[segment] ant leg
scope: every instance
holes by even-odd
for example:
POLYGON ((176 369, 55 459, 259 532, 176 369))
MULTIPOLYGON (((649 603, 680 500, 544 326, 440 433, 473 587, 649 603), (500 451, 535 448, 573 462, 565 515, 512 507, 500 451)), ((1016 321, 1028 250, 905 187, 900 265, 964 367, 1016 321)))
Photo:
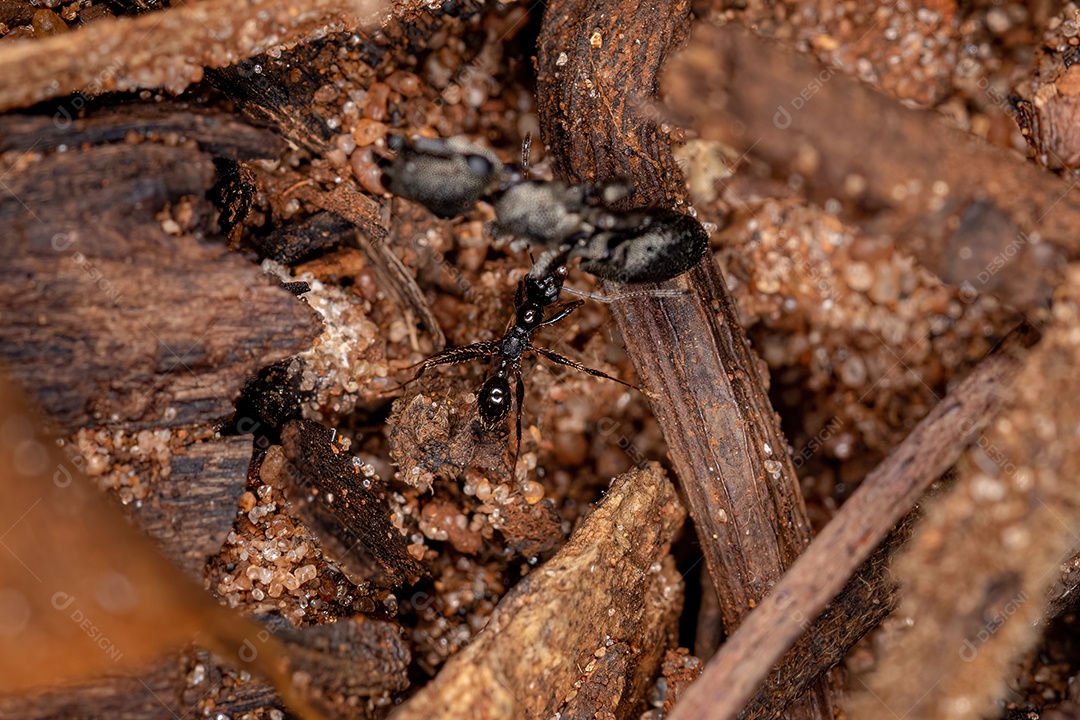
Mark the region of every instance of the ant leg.
POLYGON ((525 394, 525 389, 520 370, 519 369, 514 372, 514 377, 516 384, 516 425, 515 450, 511 467, 512 473, 516 473, 516 465, 520 452, 522 425, 523 405, 525 394))
POLYGON ((491 341, 484 341, 461 347, 448 348, 410 367, 420 366, 422 372, 430 367, 448 364, 457 364, 483 357, 489 357, 497 351, 498 343, 491 341))
POLYGON ((601 371, 581 364, 546 348, 533 346, 532 350, 554 362, 562 365, 567 366, 596 377, 599 377, 614 381, 625 386, 639 391, 648 394, 645 390, 601 371))
POLYGON ((485 341, 458 348, 449 348, 405 369, 420 367, 413 377, 396 387, 382 392, 386 394, 401 389, 420 378, 426 370, 437 365, 458 364, 481 358, 490 357, 497 351, 497 343, 492 341, 485 341))
POLYGON ((580 306, 584 304, 584 301, 578 300, 566 304, 560 307, 558 312, 552 317, 539 324, 537 328, 543 327, 557 323, 569 315, 580 306))

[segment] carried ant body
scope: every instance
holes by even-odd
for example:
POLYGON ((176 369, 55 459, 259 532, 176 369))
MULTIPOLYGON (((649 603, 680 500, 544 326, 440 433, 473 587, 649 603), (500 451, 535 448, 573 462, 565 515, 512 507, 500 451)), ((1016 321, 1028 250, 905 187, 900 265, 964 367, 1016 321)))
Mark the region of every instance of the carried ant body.
POLYGON ((428 368, 440 365, 461 363, 483 358, 496 360, 497 364, 485 379, 477 398, 479 429, 490 432, 499 430, 511 409, 511 382, 515 385, 516 431, 515 464, 520 450, 522 407, 524 399, 524 388, 521 369, 522 358, 530 352, 544 357, 558 364, 571 367, 594 376, 609 379, 632 388, 636 387, 594 368, 588 367, 549 349, 534 345, 533 341, 538 331, 565 318, 584 303, 581 299, 558 306, 550 317, 546 317, 547 310, 556 304, 567 274, 566 266, 560 266, 541 278, 528 274, 520 281, 515 298, 515 318, 498 341, 479 342, 463 347, 446 349, 423 362, 412 380, 418 379, 428 368))
POLYGON ((411 141, 394 135, 388 143, 398 156, 383 169, 384 185, 393 193, 419 202, 443 218, 469 211, 480 198, 493 202, 496 218, 491 228, 496 235, 517 237, 543 248, 532 275, 539 279, 574 258, 580 258, 583 269, 599 277, 628 283, 664 281, 686 272, 700 261, 708 249, 708 234, 696 219, 675 211, 652 208, 617 210, 611 206, 630 192, 626 184, 612 183, 603 186, 569 185, 560 182, 529 180, 524 169, 506 169, 491 152, 458 138, 443 140, 422 138, 411 141))

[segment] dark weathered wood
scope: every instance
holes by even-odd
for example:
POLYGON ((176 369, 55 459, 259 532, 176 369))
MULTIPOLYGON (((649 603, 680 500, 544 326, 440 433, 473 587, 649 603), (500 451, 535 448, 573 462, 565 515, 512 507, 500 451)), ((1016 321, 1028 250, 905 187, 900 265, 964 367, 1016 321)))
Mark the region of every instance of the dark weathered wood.
POLYGON ((108 145, 48 155, 6 168, 0 191, 0 256, 0 303, 5 309, 5 322, 0 323, 0 356, 64 431, 71 433, 83 426, 106 424, 131 430, 211 424, 229 414, 243 381, 258 369, 310 346, 320 327, 309 308, 263 277, 256 266, 217 243, 165 232, 157 213, 186 197, 196 216, 208 217, 210 208, 203 198, 213 183, 212 159, 196 150, 145 143, 108 145))
POLYGON ((368 719, 385 717, 384 707, 394 694, 405 690, 410 684, 408 673, 410 653, 399 624, 362 616, 357 616, 322 625, 299 628, 283 627, 275 628, 274 635, 283 645, 293 677, 298 678, 298 691, 315 706, 327 713, 328 717, 368 719))
POLYGON ((130 106, 81 118, 49 116, 9 115, 0 118, 0 152, 34 150, 40 153, 60 147, 76 148, 83 144, 94 145, 130 140, 132 134, 152 139, 172 138, 195 141, 202 150, 215 157, 223 157, 235 160, 278 157, 286 145, 281 138, 267 130, 255 127, 225 113, 190 108, 182 104, 155 103, 130 106))
POLYGON ((269 677, 295 708, 304 709, 307 705, 294 691, 280 643, 264 629, 223 606, 156 552, 151 541, 128 521, 119 507, 102 493, 62 454, 54 439, 45 433, 46 418, 30 409, 17 385, 0 375, 0 477, 0 527, 4 528, 0 567, 5 586, 5 651, 0 653, 0 693, 24 692, 49 684, 76 683, 107 674, 138 675, 165 654, 186 646, 196 638, 244 670, 269 677))
MULTIPOLYGON (((778 660, 842 588, 859 565, 915 503, 926 488, 954 463, 964 448, 979 436, 1003 402, 1002 395, 1023 364, 1024 349, 1033 343, 1037 335, 1026 328, 1015 332, 1000 350, 986 359, 939 403, 878 468, 872 472, 765 599, 723 645, 671 715, 674 720, 685 718, 734 719, 778 660)), ((795 659, 795 667, 810 666, 820 672, 839 659, 847 648, 837 635, 838 631, 853 642, 872 626, 864 614, 847 615, 851 609, 833 605, 832 613, 806 633, 816 641, 805 647, 814 656, 795 659)), ((790 682, 793 674, 786 669, 781 675, 785 684, 772 686, 756 705, 757 711, 747 717, 771 717, 784 700, 777 694, 796 695, 804 685, 790 682)))
POLYGON ((673 487, 656 464, 617 477, 605 497, 555 556, 525 576, 499 603, 484 630, 393 716, 397 720, 425 720, 432 717, 491 719, 538 717, 593 717, 638 718, 639 704, 674 636, 674 624, 682 606, 682 585, 669 553, 670 544, 685 517, 673 487))
POLYGON ((148 497, 128 507, 140 528, 157 541, 161 553, 197 581, 202 582, 207 559, 220 551, 237 513, 238 500, 244 489, 252 452, 251 439, 235 437, 188 445, 181 454, 174 454, 171 460, 171 473, 151 483, 148 497))
POLYGON ((0 715, 9 720, 51 720, 57 718, 114 718, 118 720, 141 720, 158 717, 181 717, 186 713, 193 716, 192 707, 207 695, 214 695, 216 712, 242 712, 251 707, 263 707, 274 703, 277 695, 269 684, 257 681, 221 687, 222 668, 212 662, 208 652, 190 649, 180 654, 171 653, 146 664, 137 674, 119 675, 71 686, 0 698, 0 715), (188 676, 201 661, 203 671, 196 676, 204 679, 189 688, 188 676))
POLYGON ((1031 100, 1014 99, 1017 123, 1034 154, 1034 159, 1042 165, 1055 169, 1076 169, 1080 164, 1080 133, 1077 121, 1080 110, 1080 68, 1075 64, 1077 51, 1073 47, 1064 53, 1052 53, 1043 47, 1043 57, 1030 81, 1031 100))
MULTIPOLYGON (((679 297, 632 296, 613 304, 613 312, 642 383, 653 395, 652 408, 664 433, 696 527, 727 631, 736 627, 808 544, 810 532, 798 482, 761 376, 758 359, 750 352, 733 302, 711 257, 677 283, 690 291, 679 297)), ((563 1, 548 6, 538 51, 538 102, 546 141, 558 167, 571 179, 597 181, 628 177, 635 183, 634 204, 672 204, 685 198, 684 181, 651 107, 660 65, 687 32, 689 4, 675 1, 641 6, 635 3, 563 1)), ((791 707, 791 717, 829 718, 823 687, 791 707)))
POLYGON ((292 264, 319 251, 337 245, 348 233, 353 232, 353 225, 337 215, 327 212, 319 212, 298 223, 282 227, 265 236, 252 237, 249 243, 263 258, 269 258, 285 264, 292 264))
POLYGON ((408 553, 404 536, 391 524, 387 505, 372 477, 364 475, 357 458, 333 444, 334 431, 309 420, 292 420, 287 423, 281 433, 283 448, 290 463, 286 475, 289 482, 286 493, 303 522, 317 534, 321 541, 356 583, 371 582, 383 587, 396 587, 417 582, 427 571, 423 564, 408 553))
MULTIPOLYGON (((260 709, 281 706, 282 700, 272 686, 258 677, 241 681, 238 672, 204 649, 189 647, 180 653, 170 652, 127 675, 121 674, 76 685, 0 697, 0 714, 7 720, 47 720, 55 718, 107 718, 121 720, 143 720, 147 718, 197 716, 209 711, 236 716, 260 709)), ((409 686, 407 670, 410 655, 397 625, 388 622, 359 617, 343 619, 331 624, 299 628, 275 627, 272 634, 280 641, 291 672, 303 673, 304 686, 298 689, 316 707, 326 712, 328 717, 367 720, 385 716, 379 703, 409 686)))
POLYGON ((1063 562, 1059 578, 1047 596, 1047 617, 1057 617, 1071 610, 1075 609, 1080 601, 1080 551, 1071 558, 1063 562))
POLYGON ((689 118, 704 138, 721 140, 741 151, 747 151, 786 172, 800 172, 813 199, 840 198, 853 220, 864 222, 867 231, 887 234, 946 282, 963 287, 967 299, 987 291, 1020 308, 1043 304, 1059 279, 1063 258, 1080 258, 1080 241, 1074 229, 1080 225, 1080 199, 1070 183, 1025 160, 1017 153, 990 146, 985 141, 958 130, 935 112, 912 109, 778 43, 760 39, 741 29, 701 23, 686 53, 674 58, 664 76, 669 101, 679 114, 689 118))
POLYGON ((207 81, 233 100, 242 114, 261 124, 269 125, 295 146, 304 148, 317 156, 325 155, 334 132, 312 108, 314 94, 325 80, 304 62, 296 63, 293 58, 272 59, 262 56, 207 72, 207 81))

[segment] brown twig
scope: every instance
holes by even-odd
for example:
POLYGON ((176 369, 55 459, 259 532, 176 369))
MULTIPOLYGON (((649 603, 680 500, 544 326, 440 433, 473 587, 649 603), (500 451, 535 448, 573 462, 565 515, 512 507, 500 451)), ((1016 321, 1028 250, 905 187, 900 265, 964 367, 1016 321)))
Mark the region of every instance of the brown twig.
MULTIPOLYGON (((693 517, 727 629, 736 627, 804 548, 809 539, 809 528, 797 480, 755 357, 750 352, 733 303, 715 264, 706 260, 679 283, 691 292, 677 298, 633 296, 614 305, 614 315, 643 383, 656 397, 651 406, 662 428, 693 517)), ((686 32, 690 4, 678 1, 649 4, 569 1, 549 5, 538 48, 538 101, 545 138, 560 170, 574 180, 596 181, 631 176, 635 186, 634 204, 675 204, 685 197, 682 177, 671 154, 668 137, 645 116, 661 63, 686 32)), ((831 717, 824 691, 810 694, 790 711, 792 717, 831 717)))
MULTIPOLYGON (((927 487, 955 462, 963 448, 976 438, 1002 403, 1001 393, 1022 366, 1023 350, 1034 342, 1036 334, 1025 326, 1014 332, 999 351, 986 359, 927 416, 878 468, 871 473, 760 606, 746 619, 709 663, 700 679, 688 690, 670 718, 735 718, 783 653, 841 589, 856 568, 914 504, 927 487)), ((832 614, 828 622, 844 622, 848 619, 832 614)), ((828 632, 817 628, 811 632, 828 632)))
POLYGON ((1080 266, 1069 267, 1066 282, 1055 294, 1052 321, 1007 390, 1003 410, 957 464, 958 478, 951 492, 932 504, 911 543, 892 568, 903 589, 903 614, 914 619, 912 629, 878 658, 876 670, 861 683, 869 690, 852 699, 848 709, 852 718, 875 718, 895 708, 914 720, 946 717, 969 720, 996 715, 1017 674, 1017 662, 1039 641, 1046 589, 1052 584, 1062 562, 1076 554, 1080 521, 1080 445, 1076 441, 1080 415, 1075 399, 1080 389, 1080 375, 1075 370, 1080 353, 1080 266))

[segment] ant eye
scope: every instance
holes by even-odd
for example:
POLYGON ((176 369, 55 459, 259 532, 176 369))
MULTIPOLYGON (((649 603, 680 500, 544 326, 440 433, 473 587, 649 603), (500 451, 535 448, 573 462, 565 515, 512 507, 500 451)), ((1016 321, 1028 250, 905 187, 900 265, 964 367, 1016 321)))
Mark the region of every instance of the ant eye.
POLYGON ((486 176, 492 174, 494 169, 491 162, 487 159, 479 155, 467 155, 466 162, 471 171, 480 176, 486 176))

